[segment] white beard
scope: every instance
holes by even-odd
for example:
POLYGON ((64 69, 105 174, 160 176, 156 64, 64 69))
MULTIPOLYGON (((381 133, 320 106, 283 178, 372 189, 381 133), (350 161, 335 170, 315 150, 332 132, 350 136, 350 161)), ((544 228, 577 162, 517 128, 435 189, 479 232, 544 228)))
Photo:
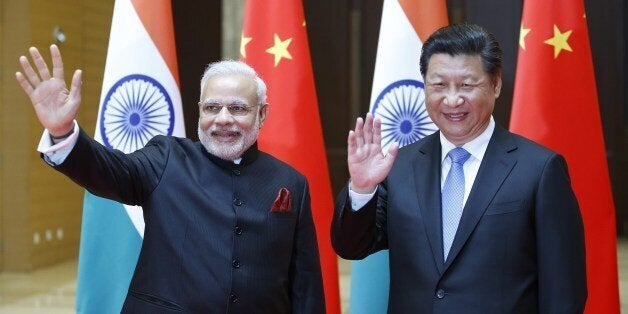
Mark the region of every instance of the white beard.
POLYGON ((259 128, 260 120, 257 116, 254 124, 252 127, 250 132, 245 132, 236 126, 235 125, 227 130, 231 131, 238 132, 242 135, 239 140, 233 143, 226 143, 214 140, 212 136, 212 132, 221 129, 218 127, 214 126, 204 131, 201 129, 200 122, 198 128, 198 136, 201 143, 206 150, 211 154, 225 160, 234 160, 242 156, 243 153, 254 144, 257 139, 259 132, 259 128))

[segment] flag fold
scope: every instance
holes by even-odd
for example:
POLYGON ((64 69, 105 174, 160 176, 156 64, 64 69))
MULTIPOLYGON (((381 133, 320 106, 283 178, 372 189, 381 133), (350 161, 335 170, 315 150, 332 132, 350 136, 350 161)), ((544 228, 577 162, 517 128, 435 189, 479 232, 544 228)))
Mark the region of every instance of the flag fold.
POLYGON ((524 6, 519 38, 519 50, 511 119, 510 130, 529 138, 563 155, 567 161, 573 188, 579 203, 584 223, 586 252, 588 297, 585 313, 619 313, 619 299, 617 269, 615 213, 611 191, 595 82, 584 4, 582 0, 526 0, 524 6))
MULTIPOLYGON (((166 135, 185 136, 179 89, 171 6, 170 1, 126 0, 116 0, 113 15, 99 110, 94 139, 106 146, 129 153, 141 148, 155 135, 166 135)), ((77 297, 77 313, 115 313, 121 310, 141 247, 144 225, 141 208, 122 204, 95 196, 86 191, 84 205, 79 257, 77 297)))
MULTIPOLYGON (((401 146, 408 145, 437 130, 427 113, 425 105, 425 88, 419 65, 422 44, 435 30, 448 24, 445 0, 384 0, 370 103, 370 111, 382 121, 382 148, 386 152, 390 144, 397 142, 401 146)), ((387 309, 389 287, 390 283, 388 251, 384 250, 359 261, 352 262, 350 308, 353 313, 385 313, 387 309)))
POLYGON ((266 83, 268 88, 269 115, 260 134, 258 141, 260 149, 291 165, 306 176, 310 187, 312 211, 319 247, 327 314, 340 313, 337 258, 331 246, 329 228, 333 212, 333 202, 326 155, 316 93, 303 8, 301 1, 285 0, 269 0, 267 1, 247 1, 245 12, 240 53, 242 61, 252 66, 266 83))

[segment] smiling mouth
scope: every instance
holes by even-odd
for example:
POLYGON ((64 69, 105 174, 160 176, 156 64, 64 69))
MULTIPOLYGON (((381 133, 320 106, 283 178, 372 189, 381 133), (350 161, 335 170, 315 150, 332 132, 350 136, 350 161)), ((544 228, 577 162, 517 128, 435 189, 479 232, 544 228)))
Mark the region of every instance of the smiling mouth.
POLYGON ((211 134, 212 137, 220 141, 231 141, 240 137, 241 133, 237 131, 223 131, 217 130, 219 131, 212 131, 211 134))
POLYGON ((453 121, 460 121, 465 118, 468 114, 469 113, 451 113, 449 114, 445 113, 444 115, 448 120, 453 121))

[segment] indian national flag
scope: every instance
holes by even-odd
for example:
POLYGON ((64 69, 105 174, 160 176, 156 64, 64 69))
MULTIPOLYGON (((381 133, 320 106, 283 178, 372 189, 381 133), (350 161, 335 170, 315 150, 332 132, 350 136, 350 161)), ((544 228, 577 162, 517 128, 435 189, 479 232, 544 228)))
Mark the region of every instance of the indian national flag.
MULTIPOLYGON (((94 138, 105 146, 129 153, 141 148, 154 136, 159 134, 179 136, 185 136, 179 89, 171 6, 171 2, 167 0, 116 0, 115 2, 100 105, 94 138)), ((144 229, 141 207, 126 205, 85 193, 79 260, 77 298, 77 313, 120 313, 140 250, 144 229)))
MULTIPOLYGON (((419 69, 419 63, 422 44, 433 31, 448 24, 445 0, 384 0, 370 106, 370 111, 382 120, 382 146, 385 152, 391 143, 397 142, 402 146, 410 144, 423 137, 432 133, 437 129, 428 116, 425 106, 424 82, 419 69)), ((389 283, 389 252, 385 250, 372 255, 361 261, 352 262, 350 308, 351 313, 386 313, 388 301, 389 283)))

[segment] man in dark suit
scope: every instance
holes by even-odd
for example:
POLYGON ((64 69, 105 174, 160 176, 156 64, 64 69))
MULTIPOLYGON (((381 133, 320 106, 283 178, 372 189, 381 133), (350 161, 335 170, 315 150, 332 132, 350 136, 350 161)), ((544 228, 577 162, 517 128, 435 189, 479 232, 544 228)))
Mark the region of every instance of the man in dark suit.
POLYGON ((394 313, 582 313, 587 296, 583 226, 577 201, 571 188, 565 160, 559 155, 495 124, 492 116, 495 100, 500 94, 502 52, 495 38, 480 27, 472 25, 454 25, 437 30, 424 44, 420 61, 421 73, 425 80, 426 106, 430 117, 441 130, 401 149, 394 143, 384 157, 381 148, 381 122, 368 114, 365 121, 358 117, 355 129, 348 135, 348 163, 351 179, 348 185, 339 195, 331 231, 333 246, 339 255, 348 259, 361 259, 382 249, 389 249, 391 278, 388 311, 394 313))
POLYGON ((74 120, 80 104, 81 71, 75 71, 70 91, 65 88, 61 55, 54 44, 51 49, 53 65, 53 76, 36 48, 29 49, 37 70, 33 69, 26 57, 19 58, 24 72, 16 74, 17 80, 30 98, 39 119, 45 130, 39 149, 48 163, 94 194, 129 204, 142 205, 145 224, 145 234, 139 258, 122 311, 126 313, 161 313, 182 312, 205 313, 325 313, 324 299, 317 244, 310 206, 309 193, 306 178, 288 165, 257 149, 256 139, 267 113, 266 86, 253 69, 241 62, 229 61, 218 62, 208 67, 202 80, 201 100, 199 104, 199 143, 182 138, 156 136, 143 148, 130 154, 108 149, 87 136, 74 120))

